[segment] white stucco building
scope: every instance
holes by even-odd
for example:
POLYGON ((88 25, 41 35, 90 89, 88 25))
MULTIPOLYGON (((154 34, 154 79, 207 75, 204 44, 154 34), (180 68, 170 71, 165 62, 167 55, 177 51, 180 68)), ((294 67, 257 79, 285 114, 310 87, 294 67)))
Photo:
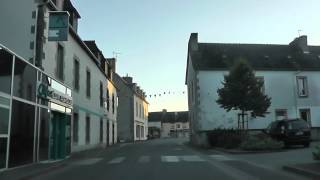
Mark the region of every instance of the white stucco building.
POLYGON ((189 116, 192 132, 192 140, 197 144, 206 144, 206 131, 218 128, 237 128, 238 116, 239 112, 235 111, 227 112, 219 106, 216 102, 218 98, 217 90, 222 87, 222 83, 224 79, 224 75, 228 74, 229 70, 236 58, 245 58, 251 65, 255 71, 256 77, 261 79, 264 83, 264 93, 271 97, 271 105, 268 110, 268 114, 264 117, 252 118, 249 113, 246 117, 249 129, 265 129, 270 122, 280 119, 300 117, 308 122, 313 129, 313 138, 319 136, 318 129, 320 125, 320 46, 307 46, 307 36, 302 36, 297 38, 288 45, 239 44, 205 43, 199 43, 197 34, 193 33, 190 37, 188 48, 188 52, 186 76, 186 84, 188 87, 188 98, 189 116))
MULTIPOLYGON (((0 43, 27 61, 23 67, 27 70, 26 74, 30 74, 29 65, 35 68, 34 72, 40 72, 45 75, 32 75, 33 78, 27 78, 34 83, 27 87, 26 101, 22 98, 19 99, 25 104, 48 109, 51 114, 41 114, 37 117, 28 118, 31 123, 37 123, 39 129, 35 128, 35 134, 39 133, 40 139, 42 130, 54 129, 47 132, 45 143, 39 144, 37 140, 38 136, 32 137, 30 148, 30 152, 36 156, 30 156, 31 161, 16 160, 19 163, 11 163, 12 160, 8 156, 7 160, 9 165, 3 168, 9 168, 35 162, 68 158, 70 153, 97 147, 105 147, 113 144, 117 142, 117 89, 113 82, 113 78, 112 74, 115 73, 115 66, 116 60, 112 58, 108 59, 104 57, 94 41, 83 41, 77 32, 80 15, 70 0, 39 1, 27 0, 23 1, 13 0, 5 0, 1 2, 0 11, 0 20, 3 25, 0 29, 0 43), (68 41, 48 41, 49 11, 67 11, 69 15, 69 27, 67 31, 68 41), (61 100, 54 103, 43 102, 39 94, 39 84, 44 84, 45 88, 49 87, 56 90, 55 98, 61 100), (43 158, 39 158, 42 145, 47 147, 40 154, 48 154, 43 158), (65 132, 62 138, 60 132, 65 132), (43 118, 46 117, 44 121, 38 121, 43 118), (46 78, 46 74, 50 78, 46 78), (48 83, 46 79, 50 79, 48 83), (37 99, 32 101, 29 99, 37 99)), ((10 133, 3 135, 0 131, 0 142, 2 135, 9 139, 5 141, 8 146, 13 142, 10 133)), ((0 93, 0 99, 3 97, 9 97, 8 93, 4 95, 0 93)), ((24 72, 22 68, 19 72, 24 72)), ((9 122, 13 119, 9 117, 9 122)), ((17 88, 15 91, 20 92, 17 88)), ((12 149, 20 149, 16 147, 12 149)))

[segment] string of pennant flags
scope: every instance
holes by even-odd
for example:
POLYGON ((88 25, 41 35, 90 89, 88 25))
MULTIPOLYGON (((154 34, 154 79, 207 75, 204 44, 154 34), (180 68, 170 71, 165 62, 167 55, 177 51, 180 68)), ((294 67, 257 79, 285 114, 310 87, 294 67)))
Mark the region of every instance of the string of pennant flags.
POLYGON ((177 92, 176 90, 176 92, 172 91, 166 91, 168 92, 158 93, 153 94, 145 95, 146 98, 157 98, 166 96, 171 95, 181 95, 186 94, 186 91, 181 91, 177 92))

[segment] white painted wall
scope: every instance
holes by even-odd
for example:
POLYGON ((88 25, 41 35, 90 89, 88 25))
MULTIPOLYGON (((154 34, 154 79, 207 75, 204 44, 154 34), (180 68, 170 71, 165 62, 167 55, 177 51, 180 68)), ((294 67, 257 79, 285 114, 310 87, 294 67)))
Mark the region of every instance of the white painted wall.
POLYGON ((147 140, 148 130, 148 104, 146 101, 135 95, 134 96, 134 134, 134 140, 147 140), (140 130, 140 137, 137 137, 136 135, 137 128, 136 130, 137 125, 141 126, 143 129, 144 130, 140 130), (144 131, 142 137, 142 131, 144 131))
MULTIPOLYGON (((107 141, 106 138, 106 132, 108 132, 110 140, 109 141, 111 145, 112 141, 112 123, 115 124, 114 142, 117 142, 116 129, 117 107, 116 103, 117 99, 117 94, 114 86, 106 77, 86 52, 82 48, 69 32, 68 41, 59 43, 64 47, 64 70, 65 78, 64 83, 71 87, 74 87, 74 78, 73 73, 74 69, 74 58, 79 59, 80 69, 80 90, 78 91, 73 90, 73 95, 74 111, 77 111, 79 115, 79 142, 72 147, 72 151, 79 151, 99 146, 105 146, 107 141), (110 110, 108 113, 104 106, 100 107, 100 82, 102 82, 104 88, 103 97, 106 100, 106 89, 109 88, 110 98, 110 110), (86 95, 86 72, 88 68, 91 74, 91 95, 89 99, 86 95), (85 140, 86 114, 90 115, 90 143, 86 144, 85 140), (100 143, 100 118, 103 117, 103 144, 100 143), (115 99, 115 109, 113 114, 112 112, 112 101, 111 103, 112 93, 114 93, 115 99), (109 131, 106 131, 106 124, 108 120, 110 124, 109 131)), ((57 66, 56 57, 58 42, 46 42, 44 45, 45 58, 43 62, 44 71, 56 78, 55 70, 57 66)), ((47 27, 44 34, 47 34, 47 27)))
MULTIPOLYGON (((320 72, 302 72, 286 71, 288 72, 280 71, 257 71, 255 76, 263 76, 265 84, 265 93, 272 98, 272 103, 265 118, 249 118, 249 129, 257 129, 266 128, 269 123, 275 119, 275 109, 287 109, 288 114, 288 118, 294 118, 299 116, 298 108, 310 108, 312 127, 320 127, 320 97, 318 93, 320 89, 320 72), (309 97, 305 98, 301 98, 297 96, 296 76, 306 76, 308 80, 309 97)), ((221 128, 228 128, 237 127, 237 111, 233 111, 227 112, 219 106, 216 102, 218 98, 217 89, 222 87, 223 75, 229 73, 226 71, 198 71, 197 78, 199 82, 199 117, 197 120, 199 123, 199 130, 208 130, 220 127, 221 128)))

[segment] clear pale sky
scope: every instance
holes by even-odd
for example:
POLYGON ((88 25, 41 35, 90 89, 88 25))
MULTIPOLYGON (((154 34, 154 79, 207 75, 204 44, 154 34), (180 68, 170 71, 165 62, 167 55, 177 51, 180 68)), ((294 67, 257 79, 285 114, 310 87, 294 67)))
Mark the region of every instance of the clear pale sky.
POLYGON ((302 30, 301 34, 308 35, 308 45, 320 45, 320 0, 314 0, 228 0, 97 0, 93 1, 83 0, 74 0, 73 3, 81 15, 78 31, 83 40, 95 40, 106 57, 112 57, 114 52, 119 52, 117 64, 117 72, 122 76, 128 75, 133 77, 135 82, 149 95, 157 94, 156 98, 147 98, 150 104, 149 111, 159 111, 163 109, 170 111, 176 111, 187 110, 187 95, 181 92, 186 91, 185 77, 187 54, 187 43, 191 32, 199 32, 199 42, 244 43, 287 44, 298 36, 298 30, 302 30), (170 91, 170 95, 162 93, 170 91))

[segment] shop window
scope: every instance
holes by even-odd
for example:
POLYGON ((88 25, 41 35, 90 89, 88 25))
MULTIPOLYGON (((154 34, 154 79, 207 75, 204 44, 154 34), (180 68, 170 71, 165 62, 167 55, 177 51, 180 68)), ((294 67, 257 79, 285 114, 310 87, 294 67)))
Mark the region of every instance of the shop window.
POLYGON ((50 118, 50 114, 49 110, 44 108, 40 108, 40 128, 39 145, 39 157, 40 161, 48 160, 49 156, 49 128, 50 118))
POLYGON ((0 134, 8 134, 8 130, 9 114, 9 109, 0 107, 0 134))
POLYGON ((0 84, 1 84, 0 88, 0 92, 4 92, 5 93, 10 94, 11 89, 12 71, 12 62, 13 56, 9 53, 3 49, 0 49, 0 84))
POLYGON ((91 74, 89 70, 87 70, 86 73, 86 93, 87 97, 90 97, 91 95, 91 74))
POLYGON ((88 114, 86 117, 86 137, 85 135, 86 139, 85 137, 86 143, 87 144, 91 143, 90 142, 90 118, 88 114))
POLYGON ((34 136, 35 114, 35 107, 32 105, 24 103, 19 101, 13 100, 12 109, 11 130, 10 143, 9 168, 18 166, 28 164, 33 162, 34 140, 34 136))
POLYGON ((7 152, 6 154, 7 150, 7 138, 0 138, 0 169, 2 169, 6 167, 6 158, 7 152))
POLYGON ((36 97, 36 82, 37 76, 36 69, 29 65, 25 62, 17 58, 16 57, 14 72, 14 82, 13 95, 17 97, 32 101, 35 101, 36 97))
POLYGON ((73 141, 76 145, 78 143, 78 139, 79 137, 78 133, 79 123, 79 117, 78 113, 74 113, 73 116, 73 141))
POLYGON ((62 45, 58 44, 57 53, 57 59, 56 63, 57 61, 56 68, 56 76, 59 80, 63 81, 64 79, 64 50, 62 45))
POLYGON ((77 92, 79 90, 80 84, 80 65, 78 60, 74 59, 74 88, 77 92))

